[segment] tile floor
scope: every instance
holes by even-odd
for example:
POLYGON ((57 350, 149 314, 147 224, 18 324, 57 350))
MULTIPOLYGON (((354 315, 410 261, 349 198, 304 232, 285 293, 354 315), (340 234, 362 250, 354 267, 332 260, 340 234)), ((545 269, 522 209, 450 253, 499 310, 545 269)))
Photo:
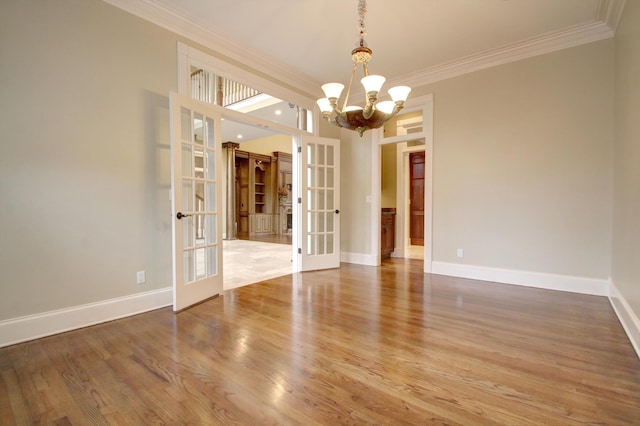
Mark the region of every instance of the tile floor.
POLYGON ((287 244, 280 244, 236 239, 236 240, 223 240, 223 274, 224 280, 222 289, 227 290, 292 273, 292 246, 287 244))

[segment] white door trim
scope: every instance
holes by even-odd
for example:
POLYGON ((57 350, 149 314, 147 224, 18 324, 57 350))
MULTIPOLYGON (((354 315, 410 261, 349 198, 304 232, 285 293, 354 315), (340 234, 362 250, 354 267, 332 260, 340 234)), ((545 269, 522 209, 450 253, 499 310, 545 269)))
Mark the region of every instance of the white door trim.
POLYGON ((381 264, 380 247, 380 239, 381 213, 380 209, 381 187, 381 146, 387 144, 405 142, 411 140, 422 139, 426 142, 424 146, 425 156, 425 201, 424 206, 425 210, 424 237, 424 272, 429 274, 432 270, 433 214, 433 94, 408 100, 403 113, 418 111, 423 111, 423 132, 384 138, 382 129, 372 133, 372 161, 371 186, 372 190, 371 215, 372 220, 371 227, 372 255, 377 259, 376 265, 381 264))

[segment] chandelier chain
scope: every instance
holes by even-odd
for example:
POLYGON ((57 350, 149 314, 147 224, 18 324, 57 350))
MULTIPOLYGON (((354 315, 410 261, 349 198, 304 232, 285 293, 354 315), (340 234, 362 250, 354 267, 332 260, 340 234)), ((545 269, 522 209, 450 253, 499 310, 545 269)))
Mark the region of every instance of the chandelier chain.
POLYGON ((365 46, 364 36, 366 35, 365 20, 365 15, 367 10, 366 0, 359 0, 358 7, 359 24, 359 28, 360 46, 363 47, 365 46))
POLYGON ((347 90, 342 109, 343 109, 344 111, 348 104, 348 101, 352 85, 354 77, 357 67, 357 63, 354 63, 352 70, 350 79, 347 90))

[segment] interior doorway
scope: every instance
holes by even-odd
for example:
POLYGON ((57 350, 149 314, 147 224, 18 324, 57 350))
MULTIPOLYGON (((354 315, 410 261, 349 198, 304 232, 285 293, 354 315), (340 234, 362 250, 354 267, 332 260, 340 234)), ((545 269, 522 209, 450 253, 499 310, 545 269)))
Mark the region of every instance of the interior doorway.
POLYGON ((383 253, 388 252, 389 248, 385 246, 383 239, 388 212, 392 211, 396 215, 393 219, 394 227, 394 245, 391 250, 390 257, 423 259, 425 273, 431 272, 432 266, 433 146, 433 95, 427 95, 411 100, 411 105, 406 105, 402 113, 386 122, 382 130, 373 134, 373 144, 379 148, 372 151, 372 188, 380 188, 379 192, 374 191, 371 205, 372 223, 372 241, 375 241, 372 254, 377 257, 377 265, 384 258, 383 253))
POLYGON ((223 119, 222 126, 223 138, 228 142, 226 155, 234 157, 224 162, 223 173, 224 178, 223 193, 225 232, 223 246, 224 289, 226 290, 293 273, 292 250, 293 219, 288 221, 288 213, 292 214, 293 170, 291 166, 291 154, 293 150, 293 137, 248 124, 223 119), (227 208, 230 203, 234 205, 234 209, 227 208), (229 186, 228 179, 232 179, 233 183, 229 186), (229 173, 230 165, 233 169, 233 173, 229 173), (231 228, 234 234, 228 234, 231 228))

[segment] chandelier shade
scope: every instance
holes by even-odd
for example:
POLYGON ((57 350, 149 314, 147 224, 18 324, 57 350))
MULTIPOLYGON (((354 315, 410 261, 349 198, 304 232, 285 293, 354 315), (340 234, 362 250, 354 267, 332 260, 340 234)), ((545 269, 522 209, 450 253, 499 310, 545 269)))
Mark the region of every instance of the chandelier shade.
POLYGON ((359 46, 351 52, 354 64, 342 108, 338 107, 338 101, 345 86, 340 83, 327 83, 321 86, 325 97, 317 100, 323 118, 332 124, 347 129, 357 131, 361 137, 366 130, 379 128, 388 120, 401 110, 411 90, 409 86, 396 86, 388 90, 391 100, 377 103, 378 96, 386 79, 380 75, 369 75, 368 68, 368 63, 372 55, 372 50, 367 47, 364 38, 365 31, 364 20, 364 15, 366 11, 366 0, 359 0, 358 7, 360 34, 359 46), (364 107, 347 105, 356 71, 360 64, 363 70, 364 77, 360 80, 366 94, 364 107))

